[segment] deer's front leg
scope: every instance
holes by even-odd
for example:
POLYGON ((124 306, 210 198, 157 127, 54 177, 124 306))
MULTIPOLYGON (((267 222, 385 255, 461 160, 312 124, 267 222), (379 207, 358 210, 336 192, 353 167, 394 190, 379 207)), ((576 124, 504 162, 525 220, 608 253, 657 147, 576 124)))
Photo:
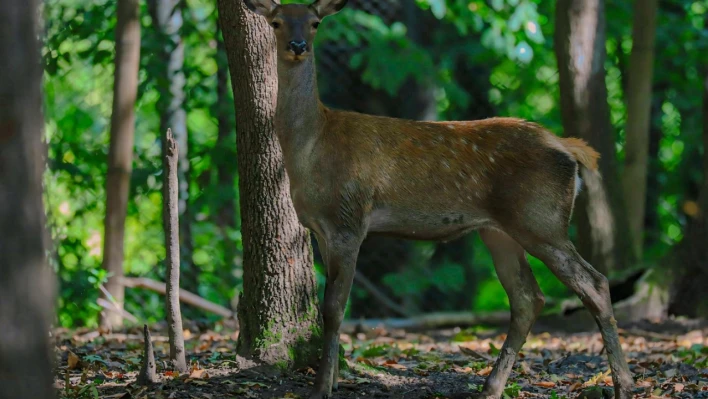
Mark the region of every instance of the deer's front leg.
POLYGON ((363 238, 357 234, 345 233, 339 233, 328 237, 324 237, 326 252, 324 258, 327 269, 327 278, 323 308, 324 334, 324 346, 321 360, 313 392, 309 399, 321 399, 328 398, 331 394, 333 383, 339 359, 339 328, 343 319, 344 310, 351 289, 359 247, 363 238))

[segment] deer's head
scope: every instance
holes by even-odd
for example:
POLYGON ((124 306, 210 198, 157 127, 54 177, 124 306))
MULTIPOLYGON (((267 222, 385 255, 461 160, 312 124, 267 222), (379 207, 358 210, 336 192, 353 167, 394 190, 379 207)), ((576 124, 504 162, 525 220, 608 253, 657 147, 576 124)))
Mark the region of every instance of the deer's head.
POLYGON ((266 18, 274 31, 277 43, 277 52, 280 59, 285 61, 296 62, 303 60, 312 53, 312 44, 321 20, 325 17, 337 13, 346 5, 347 0, 317 0, 313 3, 308 5, 300 4, 293 4, 281 5, 272 0, 244 0, 246 6, 253 12, 266 18))

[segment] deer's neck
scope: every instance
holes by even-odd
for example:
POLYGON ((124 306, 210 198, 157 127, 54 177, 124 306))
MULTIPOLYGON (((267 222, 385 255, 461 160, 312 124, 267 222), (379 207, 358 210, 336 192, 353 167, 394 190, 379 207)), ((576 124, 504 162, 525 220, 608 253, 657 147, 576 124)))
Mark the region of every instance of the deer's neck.
POLYGON ((312 56, 301 62, 295 63, 289 63, 278 60, 278 100, 276 112, 276 130, 284 155, 285 165, 289 172, 293 172, 301 166, 298 161, 307 158, 314 143, 322 131, 322 126, 324 122, 324 108, 319 99, 317 88, 314 58, 312 56))

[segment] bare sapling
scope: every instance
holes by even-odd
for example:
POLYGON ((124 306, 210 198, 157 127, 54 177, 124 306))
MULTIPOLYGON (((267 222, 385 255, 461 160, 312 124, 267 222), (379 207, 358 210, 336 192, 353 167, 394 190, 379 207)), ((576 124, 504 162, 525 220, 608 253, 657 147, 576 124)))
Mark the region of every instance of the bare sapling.
POLYGON ((581 187, 579 168, 596 174, 598 153, 579 138, 560 138, 535 123, 513 118, 493 118, 479 121, 423 122, 373 116, 327 108, 319 100, 312 43, 322 19, 341 10, 348 0, 319 0, 309 5, 295 4, 280 5, 271 0, 243 0, 249 9, 267 19, 276 37, 278 72, 278 91, 275 126, 289 180, 292 200, 300 223, 314 232, 326 263, 327 277, 323 306, 324 348, 311 399, 328 398, 337 387, 339 330, 352 284, 359 247, 366 236, 378 234, 421 240, 451 240, 476 229, 491 252, 496 271, 510 300, 511 320, 507 338, 479 398, 500 399, 516 358, 545 301, 527 260, 527 253, 539 258, 564 284, 577 293, 596 320, 604 340, 617 399, 632 398, 633 381, 620 343, 610 298, 608 280, 580 256, 566 234, 576 197, 581 187))
POLYGON ((147 325, 144 325, 144 355, 140 372, 137 378, 137 383, 140 385, 146 386, 157 382, 156 367, 154 352, 151 340, 151 335, 147 325))
POLYGON ((182 321, 179 298, 180 264, 178 200, 178 180, 177 173, 179 148, 169 128, 163 141, 163 168, 164 172, 163 193, 163 219, 166 248, 166 286, 167 296, 166 307, 170 353, 170 359, 174 368, 180 372, 187 372, 184 344, 182 321))

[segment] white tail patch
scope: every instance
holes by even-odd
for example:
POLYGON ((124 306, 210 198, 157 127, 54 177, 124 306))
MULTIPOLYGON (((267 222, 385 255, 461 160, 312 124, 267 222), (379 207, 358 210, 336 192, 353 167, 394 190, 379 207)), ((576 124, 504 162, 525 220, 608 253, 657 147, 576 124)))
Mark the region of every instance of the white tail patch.
POLYGON ((577 198, 578 195, 581 191, 583 182, 581 176, 580 178, 579 173, 576 173, 575 176, 575 187, 574 198, 577 198))

